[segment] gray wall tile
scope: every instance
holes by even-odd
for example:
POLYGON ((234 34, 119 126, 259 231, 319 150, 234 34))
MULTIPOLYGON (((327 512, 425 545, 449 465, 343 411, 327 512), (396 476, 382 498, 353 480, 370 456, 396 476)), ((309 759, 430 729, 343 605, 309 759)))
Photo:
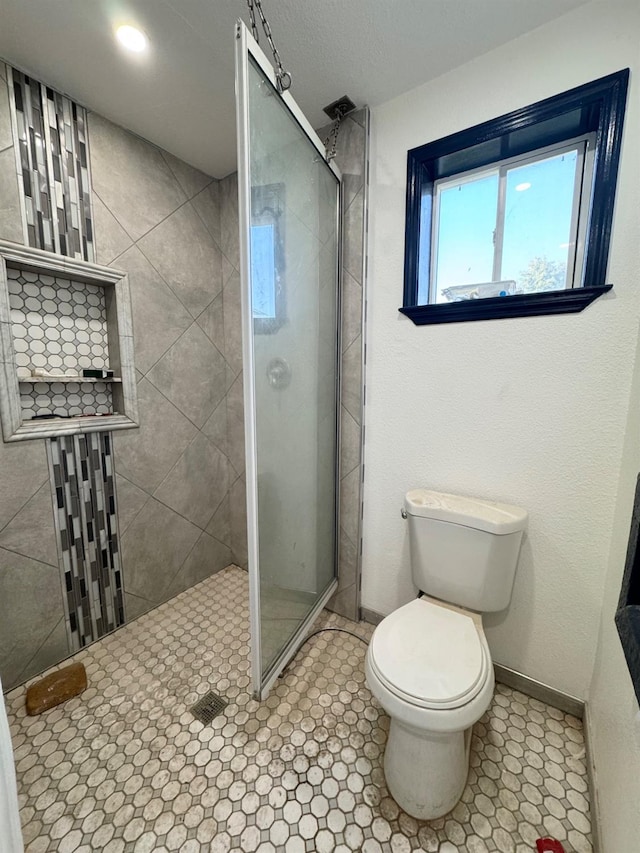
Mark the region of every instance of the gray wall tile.
POLYGON ((192 199, 192 205, 206 226, 217 245, 221 247, 221 221, 220 198, 220 185, 218 181, 214 181, 192 199))
POLYGON ((342 369, 342 403, 356 422, 360 423, 362 415, 361 411, 362 399, 362 363, 361 340, 360 334, 343 354, 342 369))
POLYGON ((228 457, 237 474, 243 474, 245 469, 245 443, 243 381, 243 375, 241 372, 227 394, 227 435, 228 457))
POLYGON ((144 374, 156 363, 189 327, 192 322, 192 317, 137 246, 133 246, 117 259, 115 265, 128 273, 133 314, 135 361, 137 368, 144 374))
POLYGON ((341 505, 341 526, 348 537, 349 537, 353 544, 359 540, 359 525, 360 503, 359 499, 361 471, 359 467, 352 471, 341 480, 341 491, 340 495, 341 505))
POLYGON ((18 681, 23 682, 41 673, 50 667, 58 663, 71 654, 64 617, 60 618, 49 635, 45 637, 35 653, 19 676, 18 681))
POLYGON ((187 589, 223 569, 231 563, 231 552, 230 548, 209 535, 203 532, 182 566, 174 578, 169 588, 169 596, 171 597, 187 589))
POLYGON ((227 458, 201 433, 199 432, 155 492, 153 496, 202 529, 206 528, 229 489, 229 475, 227 458))
POLYGON ((58 568, 14 553, 0 548, 0 668, 4 687, 8 688, 18 682, 25 668, 37 653, 63 616, 62 592, 58 568))
POLYGON ((226 360, 236 376, 242 370, 243 358, 242 346, 241 303, 241 288, 240 275, 237 270, 229 268, 229 277, 225 283, 223 292, 224 312, 224 352, 226 360))
POLYGON ((359 190, 349 207, 345 210, 343 224, 344 234, 343 251, 344 267, 353 277, 357 282, 361 283, 362 277, 363 251, 363 242, 362 238, 364 209, 364 197, 363 190, 359 190))
POLYGON ((247 568, 248 555, 247 538, 246 489, 245 478, 241 475, 233 484, 230 491, 230 519, 233 557, 234 563, 243 568, 247 568))
POLYGON ((148 378, 167 398, 199 428, 201 428, 225 395, 227 390, 227 373, 225 359, 195 322, 155 365, 149 372, 148 378))
POLYGON ((238 223, 239 219, 238 208, 238 184, 237 173, 233 173, 219 182, 220 194, 221 227, 220 248, 231 264, 237 271, 240 267, 239 248, 239 234, 238 223))
POLYGON ((198 316, 213 300, 222 289, 221 254, 212 236, 191 204, 187 203, 172 213, 138 242, 138 246, 194 318, 198 316))
POLYGON ((206 530, 208 534, 229 547, 232 545, 232 539, 230 523, 230 498, 228 493, 223 500, 209 523, 206 530))
POLYGON ((2 78, 0 81, 0 151, 1 151, 13 145, 13 136, 12 132, 9 101, 9 97, 6 79, 2 78))
POLYGON ((186 195, 158 149, 94 113, 90 113, 88 119, 93 187, 103 202, 132 239, 137 240, 178 208, 186 199, 186 195))
POLYGON ((0 498, 0 530, 2 530, 48 479, 48 470, 44 446, 41 441, 32 441, 28 442, 7 444, 0 441, 0 469, 1 475, 0 498))
POLYGON ((93 216, 94 234, 99 236, 96 242, 96 257, 98 264, 111 265, 116 258, 128 249, 132 245, 133 241, 104 204, 98 195, 94 191, 93 196, 93 216))
POLYGON ((349 271, 343 270, 342 293, 342 339, 341 343, 343 352, 347 350, 362 331, 362 286, 350 275, 349 271))
POLYGON ((185 193, 186 196, 189 200, 199 193, 212 182, 212 178, 166 151, 162 151, 162 156, 185 193))
POLYGON ((125 609, 127 622, 131 622, 150 610, 157 605, 153 602, 139 596, 134 595, 125 591, 125 609))
POLYGON ((341 406, 341 477, 344 478, 355 468, 360 465, 361 449, 361 428, 349 413, 344 406, 341 406))
POLYGON ((12 146, 0 152, 0 238, 19 243, 23 243, 23 234, 15 156, 14 148, 12 146))
POLYGON ((219 404, 216 408, 213 413, 203 426, 202 431, 209 439, 225 456, 229 457, 228 442, 227 415, 227 396, 219 404))
POLYGON ((197 320, 198 324, 220 352, 225 356, 224 321, 223 294, 219 293, 210 305, 198 316, 197 320))
POLYGON ((123 431, 114 437, 114 445, 116 464, 116 470, 144 491, 150 494, 156 489, 198 432, 195 426, 162 394, 145 378, 138 385, 138 398, 140 413, 140 429, 123 431))
POLYGON ((149 499, 149 495, 124 476, 116 473, 116 489, 118 497, 118 519, 120 534, 123 534, 149 499))
POLYGON ((146 504, 122 537, 122 543, 125 590, 155 603, 159 603, 169 597, 170 586, 200 535, 201 530, 152 497, 146 504))
POLYGON ((41 487, 4 528, 0 533, 0 547, 57 567, 58 561, 57 547, 53 520, 51 486, 46 482, 41 487))

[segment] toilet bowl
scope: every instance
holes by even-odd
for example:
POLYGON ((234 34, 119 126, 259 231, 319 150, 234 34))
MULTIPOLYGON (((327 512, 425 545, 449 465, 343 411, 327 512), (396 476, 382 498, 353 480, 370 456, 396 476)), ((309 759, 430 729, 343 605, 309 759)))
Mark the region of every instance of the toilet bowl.
POLYGON ((384 760, 385 776, 390 793, 408 814, 423 820, 434 819, 448 813, 460 799, 466 783, 472 726, 487 711, 493 695, 494 678, 490 652, 477 615, 448 607, 427 598, 420 598, 398 609, 380 623, 374 634, 366 657, 366 677, 371 691, 392 720, 384 760))
POLYGON ((391 719, 384 760, 385 777, 390 794, 407 813, 420 820, 432 820, 450 812, 462 796, 468 773, 472 728, 490 706, 494 689, 493 666, 480 612, 505 609, 510 599, 521 540, 528 513, 515 506, 417 489, 406 494, 403 516, 408 519, 412 577, 421 594, 418 598, 392 612, 375 629, 367 653, 365 667, 368 687, 391 719))

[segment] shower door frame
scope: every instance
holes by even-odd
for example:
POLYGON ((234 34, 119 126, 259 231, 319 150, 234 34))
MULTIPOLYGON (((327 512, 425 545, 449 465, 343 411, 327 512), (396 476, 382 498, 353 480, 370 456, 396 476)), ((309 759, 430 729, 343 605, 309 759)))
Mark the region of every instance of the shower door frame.
POLYGON ((327 162, 325 147, 289 91, 278 93, 277 80, 273 66, 240 18, 236 24, 236 116, 238 159, 238 181, 243 367, 247 512, 247 529, 252 679, 254 698, 261 702, 266 698, 273 684, 301 646, 319 614, 337 590, 340 540, 340 450, 341 446, 340 417, 342 357, 341 339, 342 327, 342 199, 343 189, 341 172, 333 160, 327 162), (272 85, 294 119, 337 180, 336 216, 337 236, 336 271, 336 309, 335 460, 334 529, 333 580, 263 675, 262 662, 258 506, 256 412, 255 395, 255 367, 252 334, 246 333, 252 328, 253 316, 251 282, 251 252, 248 225, 251 217, 250 141, 248 84, 249 56, 272 85))

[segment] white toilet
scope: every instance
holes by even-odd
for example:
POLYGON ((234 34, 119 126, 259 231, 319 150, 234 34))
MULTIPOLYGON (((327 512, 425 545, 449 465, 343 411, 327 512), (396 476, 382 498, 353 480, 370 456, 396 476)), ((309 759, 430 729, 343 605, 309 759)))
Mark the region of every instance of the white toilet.
POLYGON ((467 780, 472 725, 480 719, 491 702, 494 686, 493 666, 479 613, 503 610, 510 601, 522 536, 529 515, 519 507, 419 489, 406 494, 403 515, 408 519, 411 564, 414 583, 423 595, 388 615, 375 629, 366 658, 366 679, 371 690, 391 719, 384 763, 387 785, 396 802, 409 814, 425 821, 448 813, 460 799, 467 780))

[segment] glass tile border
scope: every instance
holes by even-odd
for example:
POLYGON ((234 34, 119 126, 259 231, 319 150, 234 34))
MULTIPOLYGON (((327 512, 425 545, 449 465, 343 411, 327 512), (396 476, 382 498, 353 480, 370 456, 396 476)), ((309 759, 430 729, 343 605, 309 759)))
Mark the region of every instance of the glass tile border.
POLYGON ((87 111, 69 98, 7 64, 7 81, 25 244, 48 251, 91 262, 95 259, 93 228, 89 147, 87 129, 87 111))
POLYGON ((71 652, 76 651, 125 623, 124 597, 117 517, 117 504, 111 432, 97 432, 55 437, 46 442, 54 511, 54 523, 58 547, 66 627, 71 652))

